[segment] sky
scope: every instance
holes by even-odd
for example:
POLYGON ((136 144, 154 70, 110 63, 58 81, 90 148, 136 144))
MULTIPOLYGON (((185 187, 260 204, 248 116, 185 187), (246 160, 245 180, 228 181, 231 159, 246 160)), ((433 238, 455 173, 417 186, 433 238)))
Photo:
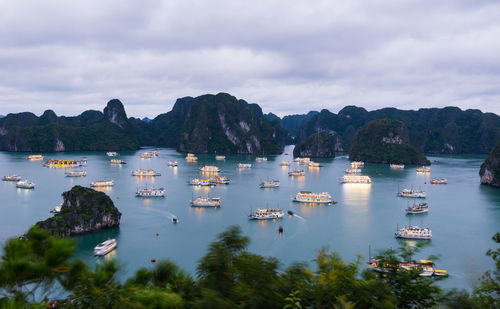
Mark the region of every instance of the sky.
POLYGON ((473 108, 500 114, 500 1, 454 1, 360 0, 298 1, 292 0, 214 1, 185 0, 171 1, 144 0, 140 1, 89 0, 83 1, 45 1, 0 0, 0 114, 29 111, 38 115, 48 108, 60 115, 77 115, 88 109, 102 110, 109 99, 117 98, 123 101, 128 116, 152 118, 159 114, 170 111, 177 98, 211 93, 226 92, 252 103, 258 103, 266 113, 271 112, 281 116, 326 108, 335 113, 347 105, 356 105, 371 110, 386 107, 413 109, 428 107, 458 106, 463 109, 473 108))

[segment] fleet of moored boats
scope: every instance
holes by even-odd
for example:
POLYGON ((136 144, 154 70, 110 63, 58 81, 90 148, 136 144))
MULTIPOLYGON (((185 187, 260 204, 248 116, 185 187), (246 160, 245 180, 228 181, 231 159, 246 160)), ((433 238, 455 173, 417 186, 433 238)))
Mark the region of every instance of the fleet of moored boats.
MULTIPOLYGON (((188 185, 199 186, 213 186, 221 184, 229 184, 230 180, 226 177, 218 174, 222 171, 217 166, 206 165, 198 169, 204 174, 209 176, 205 178, 195 178, 188 181, 188 185)), ((333 204, 337 203, 328 192, 320 192, 300 191, 292 198, 292 202, 322 204, 333 204)), ((339 181, 343 183, 354 184, 372 184, 370 176, 361 175, 364 162, 352 161, 344 176, 339 181)), ((432 236, 431 229, 413 225, 398 228, 394 235, 397 238, 416 240, 430 240, 432 236)), ((446 275, 446 271, 434 269, 432 262, 413 263, 401 262, 400 267, 404 270, 420 269, 422 276, 437 276, 446 275)), ((277 208, 257 208, 256 212, 252 212, 247 216, 252 220, 272 220, 284 218, 284 210, 277 208)), ((86 166, 87 162, 86 157, 79 160, 73 160, 49 159, 42 165, 49 168, 74 168, 86 166)), ((192 207, 221 207, 221 199, 217 197, 206 197, 192 198, 189 202, 192 207)), ((109 239, 94 247, 94 255, 105 255, 115 249, 117 245, 116 239, 109 239)), ((35 188, 35 183, 25 180, 18 174, 3 176, 2 180, 16 182, 16 188, 29 189, 35 188)), ((165 188, 143 188, 137 190, 135 194, 138 197, 165 197, 165 188)), ((421 190, 405 188, 396 193, 398 197, 414 199, 426 199, 426 193, 421 190)), ((413 203, 405 209, 406 214, 420 214, 429 212, 428 203, 413 203)), ((161 176, 160 172, 150 169, 139 169, 132 171, 132 176, 145 177, 161 176)), ((312 167, 321 167, 322 165, 307 158, 294 158, 296 164, 312 167)), ((262 188, 280 188, 280 180, 265 180, 258 185, 262 188)), ((109 187, 114 185, 114 180, 100 180, 92 182, 90 186, 95 188, 102 187, 109 187)), ((380 264, 379 260, 372 259, 368 264, 373 269, 380 272, 387 271, 386 266, 380 264)), ((83 170, 70 170, 64 174, 68 177, 84 177, 88 174, 83 170)), ((288 172, 289 176, 305 176, 305 169, 295 169, 288 172)), ((148 159, 159 155, 155 149, 153 152, 144 152, 140 154, 141 158, 148 159)), ((433 178, 430 184, 447 184, 447 178, 433 178)), ((193 153, 188 153, 185 159, 189 162, 197 162, 198 158, 193 153)), ((43 160, 43 155, 31 155, 27 158, 31 161, 38 161, 43 160)), ((238 163, 236 167, 242 169, 249 169, 253 165, 249 163, 238 163)), ((430 173, 430 167, 422 167, 416 169, 417 173, 430 173)), ((114 158, 110 160, 110 164, 126 164, 123 160, 114 158)), ((402 164, 390 164, 390 168, 400 170, 406 167, 402 164)), ((286 167, 291 167, 291 161, 282 161, 279 166, 286 167)), ((120 156, 117 152, 110 151, 105 154, 110 157, 120 156)), ((255 162, 267 162, 267 157, 256 157, 255 162)), ((178 161, 169 161, 167 166, 178 167, 178 161)), ((62 204, 49 212, 55 213, 60 212, 62 204)), ((225 160, 225 156, 217 155, 215 160, 225 160)), ((294 211, 287 211, 292 215, 294 211)), ((174 223, 178 222, 176 217, 174 223)), ((279 227, 281 233, 283 228, 279 227)))

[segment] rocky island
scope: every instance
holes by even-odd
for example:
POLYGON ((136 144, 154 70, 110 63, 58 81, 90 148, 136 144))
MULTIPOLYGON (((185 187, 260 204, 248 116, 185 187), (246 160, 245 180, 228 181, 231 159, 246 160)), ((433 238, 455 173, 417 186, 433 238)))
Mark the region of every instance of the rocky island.
POLYGON ((352 145, 349 154, 350 160, 378 163, 412 164, 429 165, 430 161, 413 146, 409 143, 409 134, 406 125, 401 121, 386 119, 378 119, 368 123, 357 131, 353 139, 352 145))
POLYGON ((479 174, 481 183, 484 184, 490 185, 495 187, 500 188, 500 140, 495 147, 481 166, 479 174))
POLYGON ((36 225, 47 230, 53 235, 63 237, 96 231, 117 226, 120 224, 121 214, 114 205, 110 197, 104 193, 80 186, 74 186, 71 190, 63 193, 62 195, 64 199, 60 212, 55 214, 54 216, 43 221, 37 222, 36 225))
POLYGON ((331 158, 335 157, 335 153, 336 135, 332 136, 325 132, 319 132, 321 133, 316 133, 309 136, 304 143, 296 145, 293 151, 293 155, 296 157, 310 157, 327 158, 331 158))

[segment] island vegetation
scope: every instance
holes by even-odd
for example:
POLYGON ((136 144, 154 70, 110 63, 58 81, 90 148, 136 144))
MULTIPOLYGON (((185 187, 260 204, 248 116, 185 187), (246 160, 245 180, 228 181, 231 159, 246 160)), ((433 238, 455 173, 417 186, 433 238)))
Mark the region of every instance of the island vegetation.
POLYGON ((292 154, 296 157, 310 157, 331 158, 335 157, 335 152, 336 136, 331 137, 328 133, 320 132, 309 136, 304 143, 298 144, 295 147, 292 154))
MULTIPOLYGON (((344 261, 339 255, 324 248, 317 253, 315 264, 312 268, 305 263, 295 263, 285 269, 276 258, 260 256, 247 251, 249 239, 242 235, 239 227, 232 226, 218 236, 217 240, 209 245, 208 251, 198 263, 196 278, 181 270, 173 263, 167 260, 157 262, 152 268, 141 268, 130 279, 121 281, 117 279, 119 268, 116 261, 103 261, 90 268, 80 260, 74 257, 75 246, 73 241, 50 236, 48 232, 35 226, 22 238, 9 239, 5 244, 0 265, 0 308, 40 308, 48 305, 64 308, 428 308, 432 307, 451 308, 497 308, 500 304, 500 249, 487 251, 495 262, 496 268, 486 273, 471 295, 464 291, 442 291, 433 279, 421 276, 419 270, 401 271, 398 264, 400 260, 413 261, 421 245, 381 251, 378 257, 387 267, 387 273, 376 273, 363 268, 361 258, 353 262, 344 261)), ((500 232, 492 238, 500 244, 500 232)))
POLYGON ((376 163, 412 164, 429 165, 430 161, 414 147, 409 143, 408 130, 403 122, 395 120, 385 119, 379 119, 368 123, 357 131, 353 139, 352 145, 349 154, 350 159, 354 161, 360 161, 376 163))
POLYGON ((500 188, 500 140, 481 166, 479 174, 480 174, 480 180, 482 184, 486 184, 495 187, 500 188))
POLYGON ((80 186, 74 186, 71 190, 67 191, 62 194, 64 201, 59 212, 52 217, 40 222, 36 223, 37 226, 48 231, 49 234, 61 237, 91 232, 104 229, 118 226, 120 223, 121 214, 118 210, 109 196, 102 192, 80 186))

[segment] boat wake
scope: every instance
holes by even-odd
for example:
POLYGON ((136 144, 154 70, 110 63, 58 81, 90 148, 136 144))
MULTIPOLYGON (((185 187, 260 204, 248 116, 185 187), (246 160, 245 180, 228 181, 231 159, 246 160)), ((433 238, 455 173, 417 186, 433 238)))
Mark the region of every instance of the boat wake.
POLYGON ((305 220, 306 219, 296 214, 292 215, 297 218, 298 218, 304 222, 305 220))

